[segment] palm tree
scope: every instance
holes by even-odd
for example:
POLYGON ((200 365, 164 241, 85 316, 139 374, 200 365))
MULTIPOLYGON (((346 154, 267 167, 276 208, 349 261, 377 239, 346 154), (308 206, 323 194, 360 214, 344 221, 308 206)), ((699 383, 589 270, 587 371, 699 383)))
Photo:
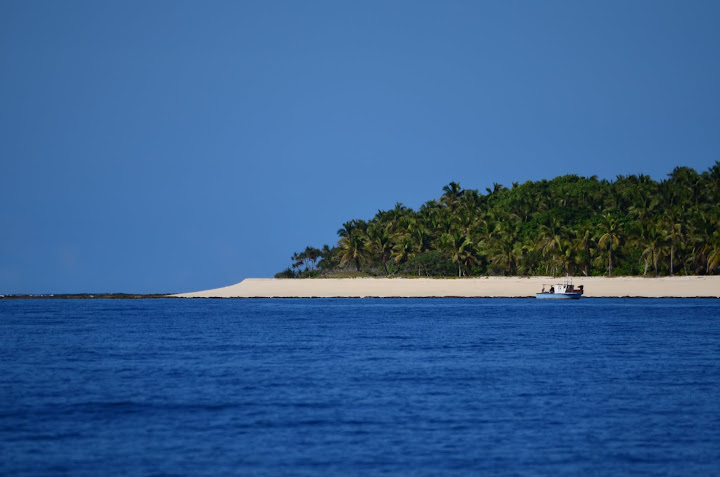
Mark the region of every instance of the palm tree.
POLYGON ((517 241, 509 234, 501 234, 493 241, 493 245, 490 250, 491 254, 489 261, 502 267, 506 267, 508 275, 513 275, 517 270, 519 262, 523 255, 523 248, 522 243, 517 241))
POLYGON ((386 275, 390 274, 388 267, 388 261, 390 258, 393 246, 388 229, 385 225, 378 223, 372 223, 367 229, 367 243, 369 252, 380 259, 386 275))
POLYGON ((400 238, 408 237, 411 242, 416 253, 421 253, 432 249, 432 238, 428 229, 425 224, 425 222, 418 217, 412 216, 407 216, 399 226, 394 234, 394 240, 396 244, 400 238))
POLYGON ((463 207, 456 209, 450 217, 451 226, 456 229, 462 232, 463 234, 468 235, 476 222, 476 216, 474 212, 468 208, 463 207))
POLYGON ((607 246, 608 254, 608 273, 611 278, 613 266, 612 259, 613 246, 619 246, 621 237, 620 224, 616 218, 611 213, 607 213, 602 216, 602 222, 600 226, 600 232, 601 234, 598 240, 598 247, 601 249, 607 246))
POLYGON ((496 194, 502 191, 507 190, 502 184, 497 183, 493 183, 493 187, 492 189, 488 188, 486 188, 488 195, 491 195, 496 194))
POLYGON ((338 235, 342 238, 338 241, 340 265, 343 266, 352 261, 355 265, 357 271, 361 272, 361 260, 365 259, 367 254, 365 232, 367 225, 364 221, 358 220, 353 220, 344 224, 342 229, 338 230, 338 235))
POLYGON ((557 271, 557 266, 559 263, 559 257, 564 247, 566 232, 563 228, 558 219, 553 217, 548 224, 541 224, 539 227, 539 240, 535 247, 537 250, 541 250, 544 254, 550 258, 553 265, 553 276, 557 271))
POLYGON ((328 271, 336 268, 339 264, 338 258, 336 256, 339 250, 334 247, 330 248, 326 243, 321 250, 321 257, 318 266, 321 270, 328 271))
POLYGON ((646 275, 649 265, 652 264, 654 271, 656 277, 658 274, 658 261, 662 254, 663 238, 663 234, 659 231, 657 227, 653 226, 647 230, 648 231, 644 247, 642 251, 642 256, 644 260, 644 275, 646 275))
POLYGON ((703 173, 704 182, 705 184, 703 196, 706 204, 716 204, 720 203, 720 161, 716 161, 715 163, 707 172, 703 173))
POLYGON ((484 200, 482 195, 480 194, 478 190, 472 189, 466 189, 462 191, 462 194, 459 199, 460 201, 460 206, 476 214, 478 213, 483 205, 484 200))
POLYGON ((698 262, 696 266, 696 273, 710 273, 710 255, 720 243, 720 215, 716 212, 713 216, 712 211, 708 210, 700 212, 690 240, 694 247, 699 249, 698 258, 698 262))
POLYGON ((408 233, 395 238, 393 246, 390 253, 392 260, 399 265, 418 255, 419 252, 416 244, 408 233))
POLYGON ((652 217, 656 209, 660 205, 660 200, 657 196, 638 192, 633 198, 632 204, 628 209, 629 213, 641 222, 648 220, 652 217))
POLYGON ((683 225, 674 211, 666 213, 663 219, 663 224, 665 228, 664 235, 666 246, 669 245, 669 272, 671 276, 674 275, 674 266, 676 259, 676 253, 681 242, 684 236, 683 225))
POLYGON ((340 265, 343 266, 352 261, 355 263, 356 271, 361 272, 361 261, 366 257, 366 243, 363 237, 358 235, 354 235, 352 236, 342 238, 339 243, 340 249, 340 265))
POLYGON ((440 199, 440 203, 451 208, 453 211, 457 206, 458 201, 462 196, 464 192, 461 188, 459 183, 454 182, 450 182, 449 184, 443 187, 443 194, 440 199))
POLYGON ((720 268, 720 230, 716 230, 712 235, 708 242, 707 257, 707 264, 706 273, 712 273, 716 269, 720 268))
POLYGON ((477 258, 473 244, 469 237, 457 231, 444 234, 441 238, 441 248, 445 250, 449 255, 454 263, 458 264, 458 277, 463 276, 463 265, 465 265, 467 271, 471 265, 477 262, 477 258))
POLYGON ((523 246, 519 240, 520 222, 519 216, 509 215, 495 227, 491 234, 488 235, 489 250, 490 254, 489 261, 493 263, 507 268, 507 274, 512 275, 517 269, 518 263, 523 255, 523 246))
POLYGON ((583 274, 589 277, 591 270, 591 264, 592 260, 591 251, 593 240, 592 226, 588 223, 581 224, 572 233, 571 247, 581 256, 576 259, 578 264, 582 263, 583 274))

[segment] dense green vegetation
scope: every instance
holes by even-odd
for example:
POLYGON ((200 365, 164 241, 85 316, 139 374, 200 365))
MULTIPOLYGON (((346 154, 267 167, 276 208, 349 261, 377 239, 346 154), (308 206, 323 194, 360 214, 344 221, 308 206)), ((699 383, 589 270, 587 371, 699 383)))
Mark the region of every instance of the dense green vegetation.
POLYGON ((511 188, 496 184, 484 194, 452 182, 444 187, 441 199, 428 201, 415 211, 398 203, 391 210, 379 211, 371 220, 352 219, 338 230, 339 242, 333 247, 325 246, 321 249, 310 247, 293 255, 292 266, 275 277, 356 276, 439 276, 528 275, 632 275, 717 274, 720 267, 720 161, 705 172, 699 173, 689 167, 676 167, 664 181, 657 182, 644 175, 618 176, 614 182, 570 175, 534 182, 514 183, 511 188))

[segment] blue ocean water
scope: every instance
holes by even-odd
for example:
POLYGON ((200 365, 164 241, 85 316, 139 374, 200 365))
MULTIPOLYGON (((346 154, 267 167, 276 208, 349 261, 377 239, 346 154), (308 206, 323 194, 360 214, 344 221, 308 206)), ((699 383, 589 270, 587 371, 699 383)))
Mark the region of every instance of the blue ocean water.
POLYGON ((0 300, 0 475, 579 475, 720 475, 720 300, 584 299, 574 302, 547 302, 528 299, 341 299, 209 300, 0 300))

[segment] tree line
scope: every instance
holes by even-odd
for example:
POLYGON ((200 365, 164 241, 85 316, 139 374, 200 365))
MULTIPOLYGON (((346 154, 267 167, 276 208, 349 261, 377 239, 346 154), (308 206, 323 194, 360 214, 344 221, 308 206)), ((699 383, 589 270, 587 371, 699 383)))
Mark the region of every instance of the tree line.
POLYGON ((720 162, 716 162, 708 171, 700 173, 689 167, 677 167, 663 180, 658 182, 645 175, 617 176, 616 181, 567 175, 550 180, 530 181, 507 188, 497 183, 483 193, 473 189, 462 189, 459 183, 452 182, 445 186, 440 199, 427 201, 416 211, 398 203, 390 210, 380 210, 369 220, 355 219, 345 222, 337 232, 339 239, 335 246, 309 247, 292 255, 292 265, 275 277, 362 276, 420 276, 555 275, 595 276, 640 275, 645 276, 718 274, 720 267, 720 162))

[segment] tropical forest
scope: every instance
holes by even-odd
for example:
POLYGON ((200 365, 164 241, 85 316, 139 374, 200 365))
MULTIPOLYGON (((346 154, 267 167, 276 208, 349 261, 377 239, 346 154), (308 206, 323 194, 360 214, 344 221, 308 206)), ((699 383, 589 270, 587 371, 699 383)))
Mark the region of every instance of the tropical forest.
POLYGON ((463 189, 459 183, 451 182, 442 188, 442 195, 414 210, 398 203, 391 209, 378 211, 373 218, 348 220, 337 230, 338 240, 334 246, 325 245, 321 248, 310 246, 293 254, 289 268, 276 274, 276 278, 343 277, 367 276, 450 277, 514 275, 629 276, 705 275, 718 274, 720 267, 720 161, 701 174, 690 167, 676 167, 665 179, 658 182, 645 175, 617 176, 615 181, 567 175, 548 180, 513 183, 509 188, 497 183, 483 192, 475 189, 463 189))

